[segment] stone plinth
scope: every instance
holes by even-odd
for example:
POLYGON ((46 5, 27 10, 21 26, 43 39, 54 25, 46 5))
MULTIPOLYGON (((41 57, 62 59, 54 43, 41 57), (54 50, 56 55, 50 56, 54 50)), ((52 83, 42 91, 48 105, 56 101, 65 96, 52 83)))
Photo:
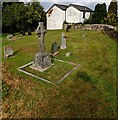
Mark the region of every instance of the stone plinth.
POLYGON ((35 57, 33 63, 34 64, 30 67, 36 70, 42 71, 42 72, 46 70, 50 65, 51 67, 51 59, 49 54, 45 52, 42 53, 38 52, 35 57))

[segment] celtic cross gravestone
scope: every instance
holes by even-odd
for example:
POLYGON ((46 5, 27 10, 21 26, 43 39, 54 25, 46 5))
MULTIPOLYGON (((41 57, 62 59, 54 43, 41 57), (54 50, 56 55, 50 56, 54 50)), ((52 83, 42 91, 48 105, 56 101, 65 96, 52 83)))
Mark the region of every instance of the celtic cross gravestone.
POLYGON ((45 52, 45 51, 44 36, 47 31, 44 27, 43 22, 39 22, 39 24, 37 28, 36 32, 39 38, 39 52, 36 54, 34 59, 32 68, 37 69, 35 70, 43 71, 50 66, 51 66, 51 59, 49 54, 45 52))

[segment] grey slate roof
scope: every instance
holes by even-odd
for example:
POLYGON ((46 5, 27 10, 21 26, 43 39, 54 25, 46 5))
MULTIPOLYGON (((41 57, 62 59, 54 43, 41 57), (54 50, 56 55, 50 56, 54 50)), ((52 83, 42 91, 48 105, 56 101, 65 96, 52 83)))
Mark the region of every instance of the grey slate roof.
POLYGON ((74 4, 70 4, 69 6, 67 5, 57 4, 53 4, 48 10, 46 13, 48 13, 48 11, 52 8, 54 7, 52 6, 56 6, 55 5, 64 11, 66 11, 67 7, 72 6, 79 10, 83 12, 85 11, 86 12, 93 12, 91 9, 85 6, 76 5, 74 4))
POLYGON ((52 6, 56 6, 55 5, 61 9, 65 11, 67 10, 65 9, 69 6, 67 5, 57 4, 53 4, 47 11, 46 13, 48 13, 48 11, 52 8, 54 7, 52 6))
POLYGON ((56 6, 63 10, 67 10, 66 9, 68 6, 67 5, 55 4, 56 6))
POLYGON ((68 5, 71 6, 72 6, 79 10, 83 12, 85 11, 86 12, 92 12, 94 11, 89 8, 85 6, 78 5, 72 4, 68 5))

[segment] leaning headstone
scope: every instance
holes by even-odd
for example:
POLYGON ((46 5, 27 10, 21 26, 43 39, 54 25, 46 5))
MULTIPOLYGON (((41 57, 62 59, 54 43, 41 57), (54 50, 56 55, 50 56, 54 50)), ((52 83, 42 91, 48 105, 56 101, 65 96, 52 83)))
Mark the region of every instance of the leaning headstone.
POLYGON ((4 49, 4 57, 7 58, 11 56, 13 56, 13 48, 10 46, 5 46, 4 49))
POLYGON ((67 47, 66 44, 66 37, 65 33, 62 32, 62 36, 61 45, 60 49, 65 49, 67 47))
POLYGON ((42 72, 52 65, 51 62, 51 58, 49 54, 45 52, 45 51, 44 36, 47 31, 44 27, 43 22, 39 22, 39 24, 36 31, 39 38, 39 49, 40 51, 36 54, 33 62, 33 65, 30 67, 34 69, 42 72))
POLYGON ((59 53, 58 48, 57 42, 53 42, 52 45, 51 50, 51 54, 54 56, 58 54, 59 53))
POLYGON ((7 37, 8 40, 12 39, 13 37, 12 33, 11 35, 10 33, 7 37))

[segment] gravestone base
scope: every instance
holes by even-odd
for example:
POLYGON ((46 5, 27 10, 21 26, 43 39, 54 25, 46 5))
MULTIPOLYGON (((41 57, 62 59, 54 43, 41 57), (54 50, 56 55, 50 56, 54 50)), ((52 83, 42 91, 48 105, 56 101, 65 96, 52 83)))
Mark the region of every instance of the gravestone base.
POLYGON ((57 56, 55 55, 59 54, 59 51, 58 51, 54 53, 51 53, 52 56, 57 56))
POLYGON ((62 49, 66 49, 67 48, 66 44, 64 47, 63 45, 59 48, 62 49))
POLYGON ((30 67, 41 72, 45 71, 47 69, 52 65, 50 55, 49 54, 45 52, 41 53, 39 53, 41 52, 37 53, 34 59, 33 63, 34 64, 30 67))
POLYGON ((44 72, 45 71, 53 65, 55 64, 51 64, 51 65, 45 68, 37 68, 34 66, 33 65, 29 67, 40 72, 44 72))

